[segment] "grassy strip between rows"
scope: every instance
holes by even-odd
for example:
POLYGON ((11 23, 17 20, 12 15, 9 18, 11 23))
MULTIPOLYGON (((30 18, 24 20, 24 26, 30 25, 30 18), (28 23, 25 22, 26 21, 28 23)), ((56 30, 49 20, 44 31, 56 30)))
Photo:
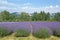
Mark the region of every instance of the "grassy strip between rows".
POLYGON ((52 37, 46 39, 42 39, 36 38, 31 35, 27 37, 15 37, 14 34, 14 32, 12 35, 6 36, 2 38, 0 38, 0 40, 60 40, 60 38, 54 36, 50 36, 52 37))

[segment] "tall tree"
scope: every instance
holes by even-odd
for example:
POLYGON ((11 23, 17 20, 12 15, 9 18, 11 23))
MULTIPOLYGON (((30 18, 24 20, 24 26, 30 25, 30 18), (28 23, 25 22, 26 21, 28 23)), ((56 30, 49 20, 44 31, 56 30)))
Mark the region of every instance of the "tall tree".
POLYGON ((13 20, 14 22, 17 21, 17 16, 13 14, 10 14, 9 16, 9 20, 7 20, 12 22, 13 20))
POLYGON ((20 17, 19 15, 19 20, 22 21, 30 21, 30 15, 29 14, 25 12, 21 12, 20 17))
POLYGON ((60 13, 58 12, 59 13, 55 13, 54 18, 55 21, 60 21, 60 13))
POLYGON ((0 13, 0 17, 1 21, 8 21, 9 19, 9 15, 11 14, 7 11, 5 10, 0 13))
POLYGON ((42 11, 39 13, 40 17, 40 21, 45 21, 46 15, 47 14, 43 11, 42 11))
POLYGON ((37 21, 38 19, 38 13, 36 12, 34 12, 32 16, 32 21, 37 21))
POLYGON ((46 15, 46 19, 44 20, 49 21, 50 21, 50 14, 49 11, 46 15))
POLYGON ((15 21, 15 18, 16 16, 5 10, 1 12, 0 15, 0 21, 8 22, 15 21))

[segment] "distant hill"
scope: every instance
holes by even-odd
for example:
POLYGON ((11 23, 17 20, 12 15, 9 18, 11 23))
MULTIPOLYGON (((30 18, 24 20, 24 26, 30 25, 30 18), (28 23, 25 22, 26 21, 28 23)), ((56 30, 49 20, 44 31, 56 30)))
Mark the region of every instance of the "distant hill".
POLYGON ((16 12, 11 13, 17 16, 19 16, 19 14, 20 13, 16 12))
MULTIPOLYGON (((14 12, 11 14, 18 16, 21 14, 18 12, 14 12)), ((29 13, 30 16, 32 16, 32 13, 29 13)))

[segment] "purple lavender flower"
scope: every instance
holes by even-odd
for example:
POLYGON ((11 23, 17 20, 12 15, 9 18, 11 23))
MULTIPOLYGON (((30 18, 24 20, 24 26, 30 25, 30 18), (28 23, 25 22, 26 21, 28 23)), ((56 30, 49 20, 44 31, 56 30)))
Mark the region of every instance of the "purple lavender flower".
POLYGON ((47 28, 51 31, 49 32, 53 31, 52 32, 55 30, 60 30, 60 22, 31 22, 31 23, 33 27, 33 32, 37 31, 39 28, 47 28))
POLYGON ((0 22, 0 27, 5 27, 9 30, 14 32, 19 29, 27 29, 30 33, 31 29, 30 26, 30 22, 0 22))

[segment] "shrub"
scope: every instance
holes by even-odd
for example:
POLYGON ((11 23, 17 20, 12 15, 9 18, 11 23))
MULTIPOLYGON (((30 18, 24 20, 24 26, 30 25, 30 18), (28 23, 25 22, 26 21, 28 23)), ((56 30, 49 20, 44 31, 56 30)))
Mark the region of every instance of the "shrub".
POLYGON ((21 29, 18 29, 15 34, 16 37, 25 37, 29 36, 30 32, 29 31, 25 29, 26 30, 21 29))
POLYGON ((3 37, 9 35, 10 33, 6 28, 2 27, 0 27, 0 37, 3 37))
POLYGON ((33 37, 34 36, 38 38, 49 38, 51 35, 50 36, 51 32, 52 31, 50 31, 46 28, 40 28, 40 29, 33 33, 33 37))
POLYGON ((53 31, 53 35, 59 37, 60 37, 60 29, 59 25, 57 26, 55 26, 50 29, 53 31))
POLYGON ((53 35, 59 37, 60 37, 60 30, 56 29, 58 30, 55 30, 53 35))

